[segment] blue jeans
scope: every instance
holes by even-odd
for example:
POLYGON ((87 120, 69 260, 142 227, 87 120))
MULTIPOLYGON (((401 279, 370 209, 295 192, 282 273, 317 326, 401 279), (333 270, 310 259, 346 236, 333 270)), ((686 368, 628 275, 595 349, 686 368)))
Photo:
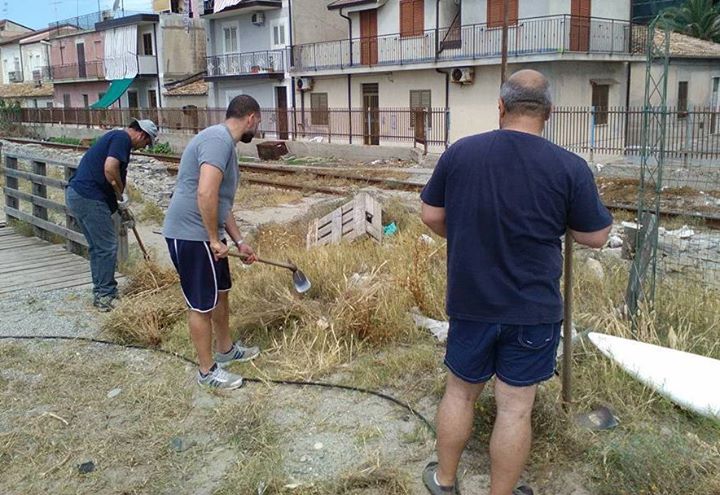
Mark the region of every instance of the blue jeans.
POLYGON ((67 206, 75 217, 89 245, 89 253, 93 287, 93 293, 96 300, 101 297, 117 297, 117 282, 114 277, 117 261, 117 236, 112 218, 112 214, 109 207, 105 202, 86 198, 80 195, 71 187, 67 187, 65 193, 67 206))

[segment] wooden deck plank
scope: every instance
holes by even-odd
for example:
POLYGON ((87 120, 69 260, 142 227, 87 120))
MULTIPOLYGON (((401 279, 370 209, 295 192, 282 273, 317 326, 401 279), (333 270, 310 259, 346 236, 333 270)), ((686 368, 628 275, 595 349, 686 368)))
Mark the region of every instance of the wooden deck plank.
MULTIPOLYGON (((62 245, 54 244, 32 237, 19 236, 10 227, 0 227, 0 295, 5 295, 16 291, 28 289, 48 290, 91 285, 91 276, 89 263, 86 259, 66 251, 62 245)), ((120 273, 115 275, 120 278, 120 273)))

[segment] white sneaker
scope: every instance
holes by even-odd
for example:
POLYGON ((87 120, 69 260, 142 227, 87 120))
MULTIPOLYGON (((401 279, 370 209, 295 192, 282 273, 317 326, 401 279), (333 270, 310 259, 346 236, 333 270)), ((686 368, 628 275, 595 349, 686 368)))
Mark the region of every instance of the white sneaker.
POLYGON ((260 352, 259 348, 255 346, 249 347, 245 347, 238 341, 236 341, 227 353, 214 353, 214 357, 215 361, 220 368, 228 365, 233 362, 245 362, 253 360, 258 356, 260 352))
POLYGON ((242 387, 243 383, 243 378, 239 375, 227 372, 216 364, 211 369, 207 375, 202 375, 199 370, 197 381, 199 385, 211 388, 227 389, 228 390, 236 389, 242 387))

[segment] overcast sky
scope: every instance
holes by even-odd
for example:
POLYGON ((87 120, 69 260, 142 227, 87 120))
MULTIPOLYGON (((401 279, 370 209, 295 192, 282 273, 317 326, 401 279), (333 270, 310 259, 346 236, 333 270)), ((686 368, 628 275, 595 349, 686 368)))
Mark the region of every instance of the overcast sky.
MULTIPOLYGON (((0 0, 0 18, 6 18, 31 28, 38 29, 46 28, 50 22, 61 20, 98 11, 98 3, 101 10, 112 8, 114 0, 0 0)), ((152 11, 152 0, 122 0, 125 9, 131 11, 152 11)))

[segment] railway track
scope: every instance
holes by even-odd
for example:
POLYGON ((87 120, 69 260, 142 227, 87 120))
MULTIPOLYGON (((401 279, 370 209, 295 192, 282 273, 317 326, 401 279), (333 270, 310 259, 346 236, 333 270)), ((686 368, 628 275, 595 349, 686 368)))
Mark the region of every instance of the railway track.
MULTIPOLYGON (((327 186, 297 181, 292 182, 275 180, 264 177, 274 175, 302 177, 302 178, 315 177, 321 179, 345 181, 353 184, 364 185, 374 185, 381 189, 420 192, 425 184, 399 180, 365 176, 341 172, 321 170, 314 168, 294 166, 240 163, 239 168, 248 173, 243 176, 243 180, 249 183, 282 189, 321 193, 333 195, 344 196, 351 193, 351 188, 327 186)), ((710 228, 720 229, 720 214, 715 214, 699 212, 689 212, 670 209, 662 209, 660 215, 667 218, 683 217, 701 220, 710 228)), ((0 139, 20 144, 31 144, 60 149, 65 149, 81 152, 87 150, 88 146, 74 145, 18 138, 1 137, 0 139)), ((173 155, 132 152, 136 156, 152 158, 167 164, 167 168, 170 173, 177 173, 180 156, 173 155)), ((612 210, 635 213, 637 209, 637 204, 624 204, 608 202, 604 205, 612 210)))

